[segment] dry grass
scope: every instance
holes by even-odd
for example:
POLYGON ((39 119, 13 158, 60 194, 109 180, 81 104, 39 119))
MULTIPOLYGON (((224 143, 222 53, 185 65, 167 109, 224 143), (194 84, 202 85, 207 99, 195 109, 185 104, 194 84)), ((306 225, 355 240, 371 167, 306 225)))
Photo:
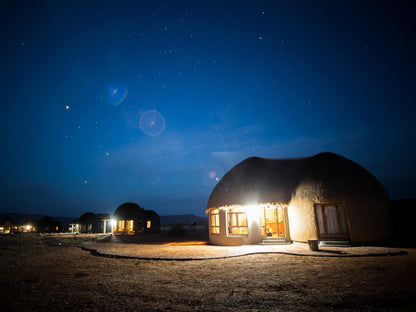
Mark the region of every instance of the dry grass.
POLYGON ((0 293, 3 311, 244 311, 392 311, 414 311, 416 292, 416 251, 410 248, 407 255, 387 257, 358 257, 354 258, 289 256, 276 254, 255 255, 224 259, 192 261, 165 261, 121 259, 94 256, 79 248, 70 246, 67 241, 53 246, 46 244, 45 238, 37 235, 0 236, 0 293))

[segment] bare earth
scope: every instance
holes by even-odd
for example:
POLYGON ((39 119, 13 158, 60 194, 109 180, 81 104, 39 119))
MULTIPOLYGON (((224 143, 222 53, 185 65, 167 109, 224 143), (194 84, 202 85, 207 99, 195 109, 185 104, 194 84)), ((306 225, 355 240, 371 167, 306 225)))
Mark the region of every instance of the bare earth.
MULTIPOLYGON (((416 311, 416 249, 402 249, 408 253, 394 256, 309 256, 267 253, 206 260, 195 260, 181 261, 117 258, 97 256, 76 246, 97 245, 102 249, 123 250, 127 255, 137 253, 137 243, 98 243, 82 237, 68 239, 37 235, 0 235, 0 311, 334 311, 416 311)), ((168 245, 159 246, 159 253, 190 253, 194 256, 196 251, 206 255, 224 253, 224 249, 206 248, 196 245, 187 245, 184 239, 182 249, 172 242, 168 245)), ((149 244, 140 246, 143 253, 147 247, 153 250, 149 253, 154 255, 157 249, 154 242, 143 242, 149 244)))

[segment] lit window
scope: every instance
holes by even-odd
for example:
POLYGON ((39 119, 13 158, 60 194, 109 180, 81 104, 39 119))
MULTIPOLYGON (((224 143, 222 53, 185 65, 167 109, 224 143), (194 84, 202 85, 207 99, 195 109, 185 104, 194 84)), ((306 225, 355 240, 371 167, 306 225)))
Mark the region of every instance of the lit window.
POLYGON ((147 222, 146 228, 147 226, 147 229, 150 229, 151 227, 151 222, 149 219, 147 222))
POLYGON ((133 230, 133 224, 134 224, 133 220, 128 220, 127 223, 127 232, 132 232, 133 230))
POLYGON ((245 212, 240 209, 230 209, 227 214, 228 220, 228 230, 229 234, 234 235, 248 235, 247 215, 246 212, 245 212))
POLYGON ((211 234, 219 234, 220 230, 219 223, 219 210, 217 209, 215 209, 210 212, 210 220, 211 234))
POLYGON ((125 229, 125 221, 123 220, 119 220, 118 225, 118 231, 124 231, 125 229))

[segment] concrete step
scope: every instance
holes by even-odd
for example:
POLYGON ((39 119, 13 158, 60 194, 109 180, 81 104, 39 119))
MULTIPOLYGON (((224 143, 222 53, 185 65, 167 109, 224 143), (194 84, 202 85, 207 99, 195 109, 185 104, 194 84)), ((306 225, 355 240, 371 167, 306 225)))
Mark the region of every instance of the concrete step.
POLYGON ((286 240, 285 238, 263 238, 260 244, 261 245, 274 245, 285 244, 289 244, 286 240))
POLYGON ((319 246, 338 247, 350 247, 353 245, 347 240, 341 240, 327 239, 321 240, 323 239, 319 240, 319 246))

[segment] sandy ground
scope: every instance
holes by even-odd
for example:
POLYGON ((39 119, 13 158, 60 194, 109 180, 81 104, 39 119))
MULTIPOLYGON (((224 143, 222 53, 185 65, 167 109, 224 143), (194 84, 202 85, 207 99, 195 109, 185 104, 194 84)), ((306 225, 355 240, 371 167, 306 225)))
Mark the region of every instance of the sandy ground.
MULTIPOLYGON (((258 254, 219 259, 178 261, 114 258, 97 256, 76 246, 84 244, 117 244, 131 253, 139 242, 98 243, 87 237, 68 238, 44 237, 37 235, 2 235, 0 239, 0 285, 1 311, 201 311, 416 311, 416 249, 403 249, 407 254, 376 256, 308 256, 273 253, 258 254)), ((159 245, 164 253, 183 247, 192 252, 205 245, 174 245, 159 245)), ((142 248, 151 245, 147 242, 142 248)))

